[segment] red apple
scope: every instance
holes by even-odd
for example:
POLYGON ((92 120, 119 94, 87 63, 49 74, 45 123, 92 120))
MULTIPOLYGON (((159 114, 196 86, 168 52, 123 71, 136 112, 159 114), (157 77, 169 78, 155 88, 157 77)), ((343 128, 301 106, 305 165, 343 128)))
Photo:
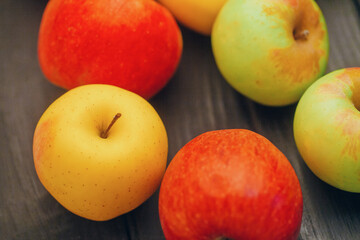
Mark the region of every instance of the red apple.
POLYGON ((118 86, 136 93, 147 99, 154 95, 165 86, 174 73, 179 62, 182 50, 182 38, 180 30, 176 22, 170 12, 155 1, 143 0, 80 0, 76 1, 68 0, 53 0, 48 3, 43 15, 40 27, 38 42, 38 55, 41 68, 45 76, 53 83, 66 89, 70 89, 80 85, 95 83, 109 84, 118 86))
POLYGON ((285 156, 270 142, 264 137, 249 130, 233 129, 208 132, 197 137, 184 146, 176 155, 170 164, 166 172, 160 189, 159 206, 159 211, 162 228, 167 239, 232 239, 273 240, 296 239, 300 230, 303 206, 302 194, 299 182, 293 168, 285 156))

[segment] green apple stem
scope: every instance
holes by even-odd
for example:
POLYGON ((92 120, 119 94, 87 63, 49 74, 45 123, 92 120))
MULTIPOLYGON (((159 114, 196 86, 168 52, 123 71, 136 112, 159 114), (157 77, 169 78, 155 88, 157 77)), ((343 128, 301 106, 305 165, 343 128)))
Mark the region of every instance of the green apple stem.
POLYGON ((295 30, 294 35, 294 39, 297 40, 307 40, 310 33, 309 30, 306 29, 301 31, 300 32, 295 30))
POLYGON ((120 112, 119 114, 118 112, 114 117, 109 125, 106 130, 101 132, 100 136, 105 139, 107 138, 110 130, 113 125, 121 116, 120 112))

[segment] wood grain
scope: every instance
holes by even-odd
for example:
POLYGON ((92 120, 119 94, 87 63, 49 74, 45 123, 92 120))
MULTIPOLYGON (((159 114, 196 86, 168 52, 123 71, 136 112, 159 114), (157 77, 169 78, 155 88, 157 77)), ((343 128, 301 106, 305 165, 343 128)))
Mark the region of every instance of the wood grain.
MULTIPOLYGON (((38 65, 36 51, 37 35, 42 13, 47 1, 35 0, 0 0, 0 171, 0 239, 141 239, 151 240, 164 239, 157 212, 158 192, 142 205, 130 213, 107 222, 94 222, 77 217, 60 206, 44 189, 37 178, 33 164, 32 153, 32 138, 36 123, 47 106, 65 91, 50 84, 43 76, 38 65)), ((253 102, 234 91, 223 79, 216 66, 211 50, 210 38, 199 35, 183 27, 184 51, 179 69, 166 87, 150 101, 159 113, 165 124, 169 139, 169 161, 183 145, 196 136, 210 130, 230 128, 245 128, 258 132, 274 143, 288 158, 295 169, 302 187, 304 198, 304 212, 301 233, 299 239, 342 240, 360 239, 360 195, 341 191, 331 187, 318 179, 305 165, 296 148, 293 138, 292 122, 296 105, 278 108, 264 107, 253 102)), ((360 0, 317 0, 319 5, 323 11, 327 22, 331 47, 328 71, 360 65, 360 0)))

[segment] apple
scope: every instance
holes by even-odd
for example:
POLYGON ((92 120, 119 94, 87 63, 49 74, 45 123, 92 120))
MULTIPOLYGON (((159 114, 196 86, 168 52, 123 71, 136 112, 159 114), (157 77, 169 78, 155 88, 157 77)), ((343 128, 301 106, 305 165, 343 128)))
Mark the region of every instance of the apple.
POLYGON ((98 221, 108 220, 130 211, 137 207, 152 195, 159 186, 165 170, 167 159, 168 146, 166 130, 158 114, 148 102, 139 96, 126 90, 111 85, 91 84, 72 89, 63 95, 48 107, 37 124, 33 140, 33 154, 36 172, 41 182, 46 189, 60 204, 73 213, 85 218, 98 221))
POLYGON ((181 23, 190 28, 202 34, 207 35, 211 34, 212 27, 216 17, 221 8, 227 0, 173 0, 160 0, 158 1, 168 8, 181 23))
POLYGON ((347 191, 360 193, 360 94, 360 68, 349 68, 335 71, 328 74, 317 81, 308 89, 300 100, 295 112, 294 123, 294 135, 297 147, 303 159, 314 174, 327 183, 337 188, 347 191))
POLYGON ((317 4, 312 0, 270 0, 266 1, 260 0, 229 0, 220 11, 215 21, 211 37, 213 50, 216 63, 220 71, 229 84, 239 92, 251 99, 261 104, 271 106, 284 106, 297 102, 306 89, 316 80, 324 74, 328 60, 329 44, 327 29, 323 15, 317 4))
POLYGON ((262 136, 249 130, 239 129, 227 129, 207 132, 195 138, 185 145, 175 156, 170 163, 166 171, 160 188, 159 205, 159 214, 162 228, 166 239, 235 239, 271 240, 290 239, 297 239, 301 224, 303 205, 301 188, 294 170, 287 159, 272 143, 262 136))
POLYGON ((38 55, 40 66, 44 74, 49 81, 65 89, 69 89, 86 84, 112 84, 136 93, 147 99, 151 98, 165 86, 174 73, 178 65, 182 51, 182 38, 180 30, 174 18, 168 10, 155 1, 143 0, 91 0, 83 1, 61 0, 53 0, 48 2, 41 21, 38 40, 38 55))

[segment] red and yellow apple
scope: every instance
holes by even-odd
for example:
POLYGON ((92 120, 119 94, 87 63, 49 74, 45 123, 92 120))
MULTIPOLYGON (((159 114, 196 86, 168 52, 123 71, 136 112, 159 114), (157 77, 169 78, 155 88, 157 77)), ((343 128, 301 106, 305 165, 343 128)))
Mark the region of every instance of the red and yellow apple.
POLYGON ((88 219, 100 221, 112 219, 137 207, 153 194, 158 187, 165 171, 168 147, 166 130, 158 114, 148 102, 136 94, 111 85, 101 85, 95 84, 77 87, 64 94, 48 107, 37 124, 33 141, 33 153, 35 166, 38 177, 45 188, 60 204, 73 213, 88 219))
POLYGON ((174 73, 178 65, 182 51, 182 36, 176 21, 168 10, 156 2, 147 0, 91 0, 83 1, 61 0, 51 0, 47 5, 41 21, 38 42, 38 55, 41 68, 45 76, 53 83, 66 89, 70 89, 85 84, 108 84, 115 85, 136 93, 147 99, 153 96, 165 86, 174 73))
POLYGON ((300 100, 295 113, 294 124, 294 134, 297 147, 302 157, 311 171, 321 179, 334 187, 347 191, 360 193, 360 84, 360 68, 349 68, 335 71, 326 75, 317 81, 308 89, 300 100))
POLYGON ((304 91, 316 80, 324 74, 328 58, 328 34, 324 18, 317 4, 312 0, 240 0, 229 0, 220 11, 214 24, 212 35, 212 45, 215 59, 220 71, 229 84, 242 94, 259 103, 271 106, 281 106, 291 104, 299 100, 304 91))
POLYGON ((297 239, 301 224, 303 205, 301 188, 295 172, 287 158, 270 142, 265 137, 248 130, 232 129, 207 132, 195 138, 185 145, 175 156, 167 169, 160 187, 159 206, 159 212, 161 223, 166 239, 243 239, 264 240, 297 239))
POLYGON ((227 0, 159 0, 160 4, 161 3, 169 9, 179 21, 179 22, 192 29, 200 33, 207 35, 211 34, 212 27, 216 17, 218 13, 223 5, 227 0))

